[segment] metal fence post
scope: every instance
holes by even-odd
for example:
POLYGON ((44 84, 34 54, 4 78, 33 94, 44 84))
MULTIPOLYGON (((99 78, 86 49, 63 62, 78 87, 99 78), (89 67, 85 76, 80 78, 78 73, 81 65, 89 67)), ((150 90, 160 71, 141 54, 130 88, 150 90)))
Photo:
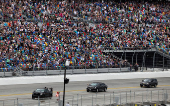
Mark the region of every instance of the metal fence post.
POLYGON ((131 89, 130 91, 130 104, 131 102, 131 89))
MULTIPOLYGON (((33 71, 32 76, 34 76, 35 67, 33 63, 33 71)), ((46 70, 47 70, 47 69, 46 68, 46 70)))
POLYGON ((86 73, 86 60, 85 62, 85 75, 86 73))
POLYGON ((74 95, 72 98, 72 106, 73 106, 74 95))
POLYGON ((61 65, 60 67, 60 76, 61 74, 61 65))
POLYGON ((126 92, 126 105, 127 103, 127 90, 126 92))
POLYGON ((93 93, 92 95, 92 106, 93 106, 93 93))
POLYGON ((114 103, 114 91, 113 93, 113 105, 114 103))
POLYGON ((134 104, 135 102, 135 91, 134 93, 134 104))
POLYGON ((18 97, 17 99, 17 106, 18 106, 18 97))
POLYGON ((96 93, 96 100, 95 101, 97 106, 97 91, 96 93))
POLYGON ((158 91, 158 103, 159 101, 159 89, 158 91))
POLYGON ((105 93, 104 95, 104 106, 105 104, 105 93))
POLYGON ((146 101, 148 101, 148 88, 147 90, 146 97, 146 101))
POLYGON ((82 106, 82 94, 81 96, 81 106, 82 106))
POLYGON ((142 92, 142 105, 143 103, 143 90, 142 92))
POLYGON ((110 95, 110 106, 111 106, 111 93, 110 95))
POLYGON ((121 91, 120 93, 120 106, 121 104, 121 91))
POLYGON ((167 104, 168 97, 167 90, 166 91, 166 99, 165 104, 167 104))
POLYGON ((151 92, 151 103, 152 101, 152 90, 151 92))
POLYGON ((40 101, 38 96, 38 106, 40 106, 40 101))
POLYGON ((4 78, 5 76, 6 67, 4 70, 4 78))
POLYGON ((162 93, 162 101, 164 101, 164 89, 161 90, 163 90, 162 93))
POLYGON ((77 106, 78 104, 78 93, 77 95, 77 106))
POLYGON ((49 99, 49 106, 50 106, 50 97, 49 99))

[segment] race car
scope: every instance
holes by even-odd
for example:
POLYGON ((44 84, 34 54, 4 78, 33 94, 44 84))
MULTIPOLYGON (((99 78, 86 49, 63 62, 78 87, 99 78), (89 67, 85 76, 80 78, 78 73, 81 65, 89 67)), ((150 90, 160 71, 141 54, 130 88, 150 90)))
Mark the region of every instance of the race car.
POLYGON ((147 87, 150 87, 150 89, 153 85, 155 88, 158 84, 158 83, 157 79, 151 78, 149 79, 145 79, 141 81, 143 82, 140 82, 140 87, 145 87, 143 86, 147 87))
POLYGON ((32 99, 39 98, 50 98, 51 99, 53 95, 53 88, 48 88, 44 87, 46 88, 39 88, 33 91, 32 95, 32 99))
POLYGON ((97 92, 101 91, 105 91, 105 93, 108 87, 105 83, 99 82, 94 82, 90 84, 89 83, 86 89, 87 92, 92 91, 96 91, 97 92))

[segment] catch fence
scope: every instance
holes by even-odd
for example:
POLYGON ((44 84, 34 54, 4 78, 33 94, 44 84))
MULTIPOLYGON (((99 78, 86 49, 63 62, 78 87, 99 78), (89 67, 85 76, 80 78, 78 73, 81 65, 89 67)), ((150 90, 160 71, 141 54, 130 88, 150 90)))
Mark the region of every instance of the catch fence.
MULTIPOLYGON (((161 89, 153 90, 152 88, 148 88, 147 91, 144 87, 145 90, 134 90, 124 91, 120 91, 114 90, 116 91, 109 90, 106 92, 91 92, 79 94, 68 94, 66 93, 65 99, 65 103, 68 103, 69 101, 70 106, 110 106, 125 105, 129 105, 134 106, 135 104, 146 105, 151 105, 156 106, 159 104, 165 104, 170 103, 169 95, 170 91, 170 89, 161 89)), ((53 97, 52 99, 45 98, 47 99, 40 99, 32 100, 30 94, 30 98, 20 98, 12 99, 0 100, 0 105, 3 106, 62 106, 62 100, 63 96, 61 95, 59 95, 58 99, 57 97, 53 97)))

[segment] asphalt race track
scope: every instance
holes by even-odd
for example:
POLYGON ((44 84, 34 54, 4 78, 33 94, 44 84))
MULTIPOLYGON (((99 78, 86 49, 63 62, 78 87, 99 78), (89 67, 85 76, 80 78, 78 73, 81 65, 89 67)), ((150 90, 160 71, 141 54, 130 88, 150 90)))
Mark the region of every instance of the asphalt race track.
MULTIPOLYGON (((155 88, 140 88, 139 85, 142 79, 116 79, 112 80, 96 81, 82 81, 70 82, 70 83, 66 85, 66 94, 65 103, 68 102, 72 105, 73 104, 74 105, 79 104, 79 106, 91 106, 97 104, 101 105, 104 104, 114 103, 116 101, 115 97, 119 97, 119 98, 118 102, 123 103, 127 102, 142 101, 141 98, 142 98, 141 93, 143 96, 143 101, 147 99, 147 100, 152 99, 152 100, 157 99, 162 99, 163 97, 157 95, 157 98, 155 94, 163 92, 162 89, 165 89, 166 92, 170 93, 170 78, 157 78, 158 82, 158 86, 155 88), (108 88, 107 92, 97 92, 99 93, 93 92, 86 92, 86 85, 92 82, 103 82, 107 84, 108 88), (129 98, 125 100, 125 96, 126 92, 129 98), (134 94, 140 96, 138 100, 137 97, 134 98, 134 94), (153 97, 149 96, 152 92, 153 97), (130 94, 130 90, 131 92, 133 94, 130 94)), ((40 100, 40 106, 58 106, 57 100, 57 97, 55 97, 55 93, 59 91, 61 96, 60 99, 64 99, 62 98, 63 92, 63 83, 59 82, 54 83, 34 84, 10 85, 1 85, 0 88, 0 106, 13 106, 17 106, 17 102, 19 104, 23 104, 23 106, 38 106, 38 100, 32 100, 31 97, 32 92, 37 88, 52 87, 54 91, 52 99, 46 99, 40 100), (18 102, 17 100, 18 97, 18 102)))

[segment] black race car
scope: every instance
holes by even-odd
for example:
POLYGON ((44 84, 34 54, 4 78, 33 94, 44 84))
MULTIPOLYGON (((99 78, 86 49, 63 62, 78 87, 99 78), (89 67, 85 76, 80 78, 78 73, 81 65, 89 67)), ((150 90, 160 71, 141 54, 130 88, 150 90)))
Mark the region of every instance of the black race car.
POLYGON ((140 87, 145 87, 143 86, 148 87, 152 87, 152 86, 156 87, 158 84, 158 83, 157 79, 152 78, 150 79, 146 79, 142 80, 141 84, 140 82, 140 87))
POLYGON ((49 89, 45 87, 46 88, 35 89, 37 90, 33 91, 32 95, 32 99, 39 98, 50 98, 51 99, 53 95, 53 88, 49 88, 49 89))
POLYGON ((105 83, 99 82, 94 82, 90 84, 89 84, 86 89, 87 92, 92 91, 97 91, 95 92, 102 91, 106 91, 108 87, 105 83))

